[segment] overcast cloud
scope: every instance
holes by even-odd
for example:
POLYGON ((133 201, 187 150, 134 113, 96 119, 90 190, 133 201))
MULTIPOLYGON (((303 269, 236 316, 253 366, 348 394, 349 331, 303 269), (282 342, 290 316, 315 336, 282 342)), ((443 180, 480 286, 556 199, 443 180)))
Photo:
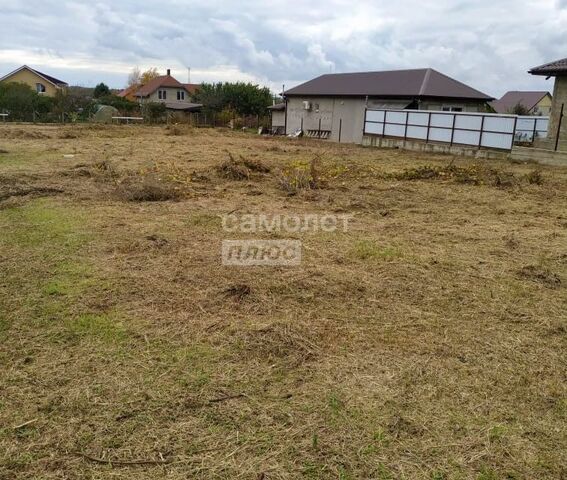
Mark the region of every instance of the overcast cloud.
POLYGON ((323 73, 432 67, 493 96, 515 89, 551 89, 553 82, 526 74, 529 68, 567 55, 567 0, 435 0, 359 1, 333 0, 301 2, 163 0, 159 1, 107 0, 88 2, 53 0, 32 1, 0 0, 0 72, 4 74, 25 63, 74 84, 89 86, 104 81, 114 87, 123 87, 132 66, 170 68, 179 80, 186 81, 190 65, 192 82, 211 81, 248 80, 279 90, 282 83, 290 87, 323 73))

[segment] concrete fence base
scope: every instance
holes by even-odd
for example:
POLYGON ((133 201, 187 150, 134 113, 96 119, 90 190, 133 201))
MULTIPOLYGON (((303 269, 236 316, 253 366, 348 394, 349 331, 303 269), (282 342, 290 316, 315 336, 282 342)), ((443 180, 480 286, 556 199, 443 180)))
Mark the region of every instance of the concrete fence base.
POLYGON ((443 153, 475 158, 482 159, 504 159, 509 158, 510 153, 506 151, 484 149, 480 149, 468 146, 446 144, 430 142, 427 143, 419 140, 388 138, 374 135, 364 135, 362 141, 362 146, 371 146, 383 148, 395 148, 413 151, 436 153, 443 153))

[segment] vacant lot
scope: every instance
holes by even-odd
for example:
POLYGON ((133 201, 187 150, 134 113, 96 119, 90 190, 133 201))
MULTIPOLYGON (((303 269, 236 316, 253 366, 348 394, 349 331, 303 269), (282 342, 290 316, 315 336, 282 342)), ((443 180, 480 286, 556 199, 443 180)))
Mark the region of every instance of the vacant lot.
POLYGON ((304 140, 262 138, 251 134, 181 128, 0 125, 0 478, 242 479, 558 479, 567 477, 566 339, 567 335, 567 169, 513 164, 506 161, 481 162, 304 140), (348 231, 245 234, 224 232, 219 215, 233 214, 353 214, 348 231), (238 238, 299 239, 304 244, 301 267, 229 267, 221 265, 221 240, 238 238))

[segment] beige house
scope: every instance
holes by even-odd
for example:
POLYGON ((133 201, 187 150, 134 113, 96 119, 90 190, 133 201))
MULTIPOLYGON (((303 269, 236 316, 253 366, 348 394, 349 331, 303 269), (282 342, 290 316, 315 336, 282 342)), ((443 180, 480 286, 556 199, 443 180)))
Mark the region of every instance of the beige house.
POLYGON ((286 135, 301 131, 304 135, 338 142, 362 143, 365 109, 411 109, 474 112, 484 112, 487 108, 487 102, 495 99, 435 70, 423 69, 353 73, 326 74, 286 91, 285 129, 286 135))
POLYGON ((546 91, 509 91, 499 99, 490 103, 490 106, 494 109, 496 113, 507 114, 514 113, 515 107, 519 105, 525 108, 529 115, 546 116, 550 114, 552 103, 552 97, 550 93, 546 91))
POLYGON ((157 77, 141 87, 134 93, 134 97, 142 104, 151 102, 164 103, 169 111, 187 112, 191 112, 200 110, 202 106, 191 101, 197 87, 192 84, 182 84, 172 76, 169 68, 166 75, 157 77))
POLYGON ((530 74, 555 78, 547 139, 544 140, 539 146, 556 150, 567 151, 567 122, 564 117, 567 113, 567 58, 565 58, 536 67, 529 70, 530 74))
POLYGON ((54 96, 57 91, 68 87, 68 84, 56 78, 36 70, 24 64, 23 66, 1 78, 0 77, 0 82, 10 82, 23 83, 28 85, 39 94, 49 96, 54 96))

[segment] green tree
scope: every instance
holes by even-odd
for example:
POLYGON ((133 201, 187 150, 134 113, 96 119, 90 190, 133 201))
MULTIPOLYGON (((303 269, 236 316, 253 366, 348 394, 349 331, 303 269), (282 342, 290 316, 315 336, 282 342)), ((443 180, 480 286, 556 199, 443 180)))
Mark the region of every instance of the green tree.
POLYGON ((519 103, 517 103, 510 111, 509 113, 516 115, 521 115, 526 116, 524 115, 529 115, 529 112, 527 108, 523 104, 519 103))
POLYGON ((98 98, 106 96, 111 94, 110 89, 107 85, 101 82, 102 83, 97 84, 94 90, 93 95, 94 98, 98 98))
POLYGON ((46 96, 40 95, 29 86, 23 83, 10 82, 6 83, 0 83, 0 110, 9 113, 11 120, 31 121, 35 118, 35 114, 43 114, 48 113, 52 105, 52 99, 46 96))
POLYGON ((226 111, 233 111, 239 115, 264 115, 267 107, 272 103, 272 98, 270 90, 266 87, 262 87, 249 83, 237 82, 235 83, 228 83, 202 84, 193 97, 194 101, 202 104, 206 110, 217 112, 226 111))

